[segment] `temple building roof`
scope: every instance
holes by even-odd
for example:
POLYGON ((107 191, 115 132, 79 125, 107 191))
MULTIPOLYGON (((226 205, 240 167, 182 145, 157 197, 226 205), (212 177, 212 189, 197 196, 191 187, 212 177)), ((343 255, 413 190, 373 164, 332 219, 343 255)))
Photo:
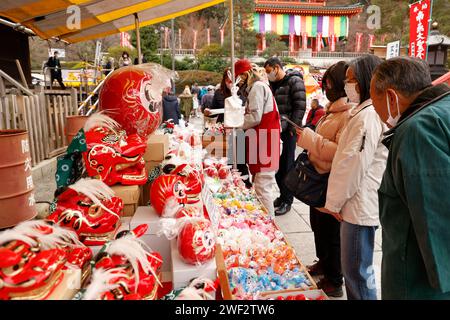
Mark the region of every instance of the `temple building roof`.
POLYGON ((283 14, 301 15, 316 16, 351 16, 359 14, 363 11, 364 5, 361 3, 338 6, 327 6, 325 1, 308 2, 302 1, 287 1, 265 0, 255 0, 256 4, 256 13, 283 14))

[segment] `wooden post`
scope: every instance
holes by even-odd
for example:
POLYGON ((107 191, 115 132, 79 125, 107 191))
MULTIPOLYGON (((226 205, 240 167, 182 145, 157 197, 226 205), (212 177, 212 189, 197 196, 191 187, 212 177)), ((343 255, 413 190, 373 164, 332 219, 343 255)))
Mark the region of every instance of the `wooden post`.
POLYGON ((139 20, 138 13, 134 13, 135 21, 136 40, 137 44, 138 62, 138 64, 142 64, 141 48, 140 29, 139 24, 139 20))
POLYGON ((20 62, 17 58, 15 61, 17 66, 17 68, 19 72, 23 85, 25 88, 29 89, 24 73, 20 62))
POLYGON ((233 296, 231 291, 228 277, 228 273, 225 265, 223 252, 220 244, 216 244, 216 251, 215 255, 217 271, 220 284, 222 293, 222 296, 224 300, 233 300, 233 296))

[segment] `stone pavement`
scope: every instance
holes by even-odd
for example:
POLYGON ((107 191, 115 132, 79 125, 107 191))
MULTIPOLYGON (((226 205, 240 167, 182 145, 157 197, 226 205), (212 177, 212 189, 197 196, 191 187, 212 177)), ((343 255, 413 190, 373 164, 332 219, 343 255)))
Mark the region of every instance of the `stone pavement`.
MULTIPOLYGON (((276 222, 285 235, 287 239, 294 248, 300 260, 305 266, 313 263, 316 258, 315 252, 314 237, 311 228, 309 218, 309 207, 306 205, 295 199, 292 209, 290 212, 283 216, 276 217, 276 222)), ((374 259, 374 266, 376 277, 377 290, 378 299, 380 299, 380 281, 381 259, 381 231, 379 228, 376 233, 374 259)), ((337 300, 346 300, 345 294, 344 297, 337 300)))

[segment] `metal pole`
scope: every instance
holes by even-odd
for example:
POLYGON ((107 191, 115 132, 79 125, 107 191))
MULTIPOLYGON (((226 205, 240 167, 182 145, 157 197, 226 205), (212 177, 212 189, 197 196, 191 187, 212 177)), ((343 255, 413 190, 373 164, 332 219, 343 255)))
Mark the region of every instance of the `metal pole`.
MULTIPOLYGON (((233 0, 229 0, 230 11, 229 15, 230 17, 231 49, 231 64, 232 84, 234 85, 236 77, 235 72, 234 63, 235 65, 235 57, 234 36, 234 5, 233 0)), ((232 128, 232 135, 233 157, 233 167, 236 171, 237 169, 237 147, 236 128, 232 128)))
POLYGON ((135 21, 136 40, 137 44, 138 62, 138 64, 142 64, 141 46, 140 31, 139 22, 139 18, 137 13, 134 13, 135 21))
POLYGON ((171 31, 172 37, 172 71, 176 72, 175 71, 175 47, 176 43, 175 32, 175 20, 173 19, 171 19, 171 23, 172 33, 171 31))
POLYGON ((235 40, 234 33, 234 9, 233 0, 229 0, 230 6, 230 11, 229 16, 230 14, 230 23, 231 43, 231 62, 232 68, 231 66, 232 80, 233 85, 235 82, 235 72, 234 68, 235 60, 235 55, 234 38, 235 40))
POLYGON ((159 30, 160 32, 160 63, 162 67, 163 63, 163 50, 162 52, 163 48, 162 48, 163 46, 163 36, 162 31, 163 33, 163 29, 161 26, 159 30))

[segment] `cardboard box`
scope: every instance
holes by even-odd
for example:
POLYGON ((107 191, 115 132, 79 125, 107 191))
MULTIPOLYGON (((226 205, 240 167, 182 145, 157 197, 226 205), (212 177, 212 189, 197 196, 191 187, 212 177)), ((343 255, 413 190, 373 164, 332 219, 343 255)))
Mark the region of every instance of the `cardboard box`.
MULTIPOLYGON (((150 191, 151 185, 150 183, 146 183, 145 185, 140 186, 140 193, 139 206, 146 206, 149 204, 150 198, 150 191)), ((162 163, 159 161, 148 161, 150 162, 146 162, 146 167, 147 175, 162 163)))
POLYGON ((145 155, 144 153, 144 158, 146 162, 151 161, 162 161, 165 157, 169 150, 170 143, 168 135, 154 133, 148 138, 147 143, 147 149, 145 155))
POLYGON ((178 251, 177 244, 177 240, 175 239, 171 241, 172 272, 172 278, 173 286, 174 290, 182 288, 187 286, 190 282, 193 279, 201 277, 202 278, 207 278, 215 281, 217 277, 217 273, 216 262, 214 258, 205 264, 199 266, 187 264, 182 261, 178 251))
POLYGON ((148 206, 139 206, 134 216, 130 222, 130 229, 133 229, 142 224, 147 224, 148 228, 147 232, 141 238, 147 246, 149 246, 151 249, 160 253, 163 259, 163 262, 161 270, 163 274, 171 271, 171 261, 172 263, 170 248, 170 241, 164 236, 158 237, 157 234, 160 229, 160 221, 161 219, 152 207, 148 206))
POLYGON ((218 158, 227 157, 228 147, 228 136, 226 135, 219 135, 213 136, 203 135, 202 138, 202 145, 203 149, 207 151, 207 155, 209 156, 218 158))
POLYGON ((137 208, 139 201, 140 195, 140 191, 139 186, 135 185, 133 186, 129 186, 117 185, 112 187, 113 191, 115 192, 116 196, 121 198, 124 203, 123 217, 129 217, 133 216, 137 208))
MULTIPOLYGON (((82 271, 77 268, 75 269, 62 270, 63 275, 61 281, 59 284, 54 290, 45 300, 72 300, 75 295, 81 288, 82 281, 87 279, 82 279, 82 271)), ((90 271, 89 265, 86 271, 90 271)))

